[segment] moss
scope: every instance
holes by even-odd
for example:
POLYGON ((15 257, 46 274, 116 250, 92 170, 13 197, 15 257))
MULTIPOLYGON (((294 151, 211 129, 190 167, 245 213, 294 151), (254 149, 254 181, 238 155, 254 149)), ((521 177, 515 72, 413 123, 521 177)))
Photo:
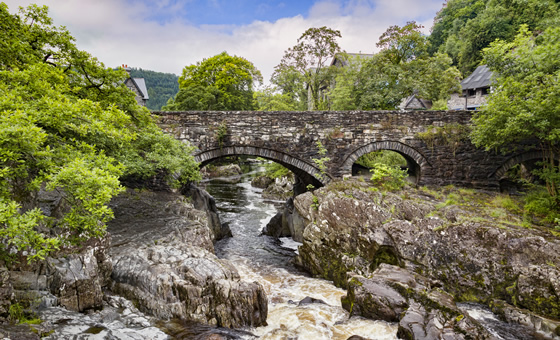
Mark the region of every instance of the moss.
POLYGON ((461 321, 462 319, 463 321, 464 316, 465 315, 461 314, 459 315, 455 318, 455 322, 457 322, 457 323, 461 321))
POLYGON ((93 327, 89 327, 86 331, 85 329, 84 333, 89 334, 98 334, 102 332, 102 331, 106 329, 103 327, 91 326, 93 327))
POLYGON ((370 269, 373 271, 382 263, 398 266, 402 265, 401 264, 399 258, 395 251, 392 247, 382 246, 377 250, 374 256, 370 265, 370 269))

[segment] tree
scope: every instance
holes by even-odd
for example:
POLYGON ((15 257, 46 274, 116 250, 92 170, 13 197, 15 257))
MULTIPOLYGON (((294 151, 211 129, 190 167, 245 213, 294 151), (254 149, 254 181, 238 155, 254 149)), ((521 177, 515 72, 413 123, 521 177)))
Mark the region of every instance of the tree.
POLYGON ((124 176, 142 177, 154 175, 158 171, 167 172, 170 181, 176 173, 181 173, 180 181, 199 179, 197 165, 190 153, 191 148, 164 134, 153 122, 147 110, 136 103, 134 95, 124 84, 127 74, 123 69, 108 69, 87 53, 76 49, 73 38, 66 29, 53 26, 46 7, 30 6, 26 9, 21 9, 19 15, 11 15, 5 3, 0 3, 1 30, 0 35, 0 55, 7 57, 0 60, 0 258, 5 259, 4 254, 14 250, 27 251, 29 260, 44 258, 50 252, 62 246, 88 238, 102 236, 105 232, 105 224, 113 215, 107 204, 112 197, 123 190, 119 180, 124 176), (37 205, 38 192, 43 190, 57 192, 62 201, 58 214, 46 215, 37 205))
POLYGON ((511 143, 536 138, 541 144, 545 156, 544 169, 538 173, 546 183, 549 194, 553 197, 556 203, 556 210, 560 207, 559 191, 560 174, 556 159, 560 152, 560 27, 550 27, 541 34, 532 34, 526 25, 522 25, 513 42, 496 41, 483 51, 485 61, 494 74, 494 91, 490 95, 486 106, 473 117, 475 128, 472 133, 472 139, 475 144, 490 149, 496 149, 504 147, 511 143))
POLYGON ((313 109, 319 109, 324 107, 325 102, 320 90, 328 88, 329 82, 332 78, 332 71, 336 68, 331 68, 328 63, 335 55, 342 51, 335 39, 341 37, 340 31, 331 29, 324 26, 319 28, 310 28, 303 33, 297 41, 296 45, 286 50, 281 62, 276 66, 272 77, 271 82, 280 86, 284 94, 308 99, 313 109), (288 89, 286 78, 292 80, 292 86, 297 86, 289 91, 285 91, 288 89), (308 97, 300 94, 301 92, 308 90, 308 97))
POLYGON ((225 51, 215 56, 185 67, 179 79, 179 92, 173 101, 172 105, 166 105, 162 110, 255 110, 255 105, 253 94, 253 88, 254 82, 262 82, 262 76, 252 63, 241 57, 228 55, 225 51))
POLYGON ((421 27, 414 22, 409 22, 404 27, 392 26, 381 36, 378 45, 382 49, 379 53, 368 59, 349 63, 350 67, 342 72, 337 79, 336 85, 332 93, 333 107, 337 109, 396 109, 403 99, 415 92, 424 99, 433 101, 446 100, 451 92, 459 90, 459 79, 460 75, 457 69, 451 65, 452 61, 447 55, 438 53, 431 57, 427 52, 427 38, 420 33, 421 27))
POLYGON ((375 45, 385 51, 386 56, 392 63, 396 65, 413 60, 422 56, 427 52, 427 40, 419 30, 424 27, 415 23, 417 22, 412 21, 403 26, 402 28, 396 25, 390 27, 379 37, 379 42, 375 45))
POLYGON ((454 63, 465 76, 471 73, 482 60, 482 50, 492 42, 497 39, 508 41, 513 39, 521 24, 525 24, 532 30, 542 31, 548 27, 558 26, 560 22, 559 2, 554 0, 448 0, 436 16, 429 39, 431 44, 429 48, 430 53, 444 52, 451 56, 454 63))
POLYGON ((268 87, 260 91, 254 93, 255 100, 257 104, 257 110, 262 111, 298 111, 297 104, 291 97, 285 94, 280 93, 276 92, 274 88, 268 87))

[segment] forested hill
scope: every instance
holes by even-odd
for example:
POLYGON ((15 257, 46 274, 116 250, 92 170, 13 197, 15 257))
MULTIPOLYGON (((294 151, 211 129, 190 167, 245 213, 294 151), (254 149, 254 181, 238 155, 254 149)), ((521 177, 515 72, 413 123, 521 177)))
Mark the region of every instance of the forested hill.
POLYGON ((168 99, 175 96, 179 90, 178 83, 178 76, 174 74, 158 72, 155 71, 132 68, 130 72, 132 78, 144 78, 148 89, 149 100, 147 102, 147 108, 151 110, 158 110, 167 103, 168 99))

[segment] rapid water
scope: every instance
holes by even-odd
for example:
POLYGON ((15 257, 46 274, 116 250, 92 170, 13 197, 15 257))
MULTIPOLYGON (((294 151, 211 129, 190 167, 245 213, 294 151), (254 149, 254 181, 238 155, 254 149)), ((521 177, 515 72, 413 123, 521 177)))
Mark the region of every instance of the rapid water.
POLYGON ((234 237, 217 242, 215 249, 218 256, 229 260, 235 265, 243 279, 249 281, 257 281, 263 285, 269 300, 267 326, 248 330, 262 339, 346 339, 355 334, 369 339, 396 339, 397 325, 379 321, 374 321, 356 317, 349 318, 349 314, 341 306, 340 297, 345 295, 345 291, 336 287, 329 281, 313 278, 295 268, 290 261, 294 256, 297 243, 288 238, 283 238, 280 243, 272 237, 260 235, 263 228, 274 215, 283 202, 265 202, 261 197, 261 189, 254 188, 250 185, 251 173, 243 175, 237 183, 216 179, 205 183, 205 188, 216 200, 222 222, 229 223, 234 237), (326 303, 297 304, 305 297, 320 299, 326 303))

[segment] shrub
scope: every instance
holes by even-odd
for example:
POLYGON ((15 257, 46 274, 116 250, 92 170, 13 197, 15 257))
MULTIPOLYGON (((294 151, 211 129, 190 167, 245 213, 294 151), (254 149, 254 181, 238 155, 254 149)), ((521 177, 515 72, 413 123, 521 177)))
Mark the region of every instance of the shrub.
POLYGON ((399 190, 403 188, 406 184, 405 180, 408 175, 407 174, 406 170, 402 170, 397 167, 392 167, 385 164, 379 163, 374 163, 372 169, 369 171, 373 173, 372 174, 371 178, 370 178, 374 185, 379 186, 387 190, 392 191, 399 190))

